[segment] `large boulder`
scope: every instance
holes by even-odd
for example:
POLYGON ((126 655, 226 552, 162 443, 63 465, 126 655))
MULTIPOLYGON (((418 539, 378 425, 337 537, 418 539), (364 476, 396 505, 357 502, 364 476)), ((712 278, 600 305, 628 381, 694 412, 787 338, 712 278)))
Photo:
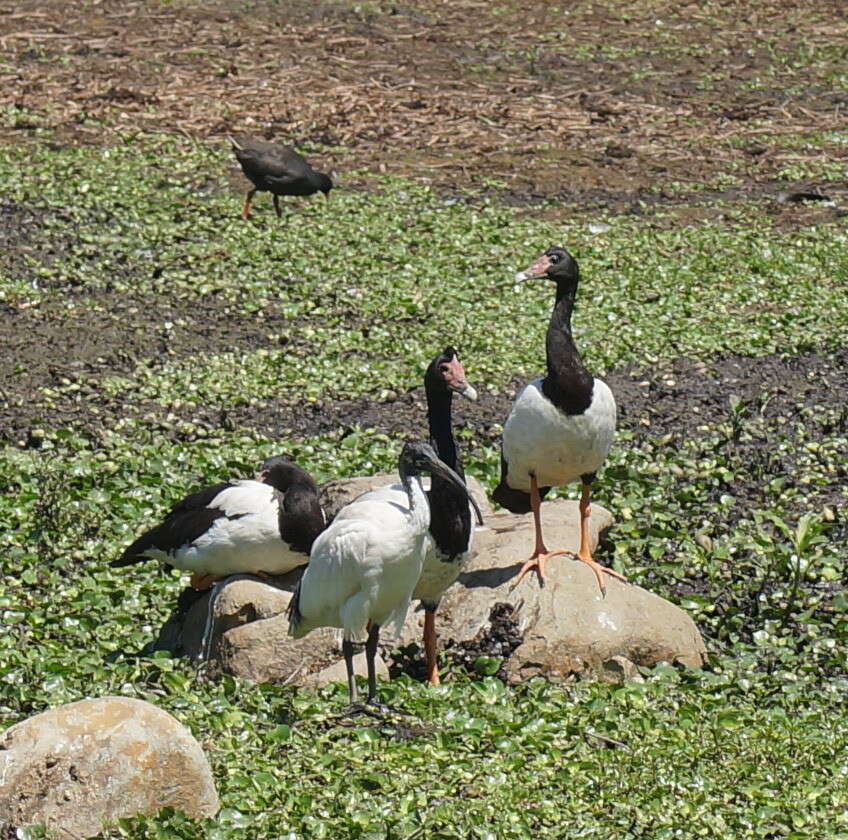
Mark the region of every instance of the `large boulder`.
POLYGON ((104 697, 76 702, 53 709, 13 725, 0 736, 0 824, 16 828, 44 823, 50 836, 66 840, 77 840, 100 833, 107 824, 138 814, 154 814, 167 805, 196 818, 215 816, 220 805, 208 761, 193 735, 171 715, 146 702, 122 697, 104 697))
MULTIPOLYGON (((437 628, 440 638, 464 642, 485 637, 490 627, 490 613, 494 604, 509 604, 512 623, 523 642, 507 657, 503 672, 510 681, 519 682, 539 674, 558 677, 577 672, 606 679, 635 673, 622 665, 622 660, 648 667, 661 661, 691 665, 703 665, 705 649, 700 633, 689 615, 676 606, 638 586, 606 576, 606 594, 602 596, 592 569, 568 555, 551 558, 546 564, 547 584, 540 588, 535 574, 528 574, 515 589, 512 579, 533 548, 532 518, 499 511, 488 517, 485 528, 475 534, 475 554, 465 567, 457 584, 446 592, 437 615, 437 628)), ((548 549, 562 548, 575 552, 579 546, 579 510, 577 501, 559 500, 542 505, 544 534, 548 549)), ((590 523, 591 545, 596 547, 600 534, 612 524, 611 514, 599 505, 593 505, 590 523)), ((420 638, 422 618, 411 612, 401 637, 402 643, 420 638)))
MULTIPOLYGON (((475 553, 454 585, 446 592, 436 617, 440 644, 485 653, 498 650, 503 660, 502 675, 515 683, 539 674, 557 677, 576 673, 613 681, 638 677, 635 665, 652 665, 660 661, 702 665, 705 648, 693 620, 680 608, 639 587, 608 578, 606 597, 601 596, 593 571, 572 557, 559 556, 547 561, 547 585, 541 588, 534 573, 513 590, 511 581, 533 547, 533 518, 500 511, 486 515, 486 525, 475 532, 475 553), (517 642, 506 645, 497 634, 505 634, 517 642), (493 622, 492 611, 497 604, 500 618, 493 622)), ((277 681, 299 685, 315 685, 344 677, 338 631, 323 628, 300 640, 288 639, 286 609, 302 568, 285 576, 265 582, 243 575, 218 585, 213 593, 203 594, 186 613, 176 615, 155 645, 188 654, 225 671, 254 681, 277 681)), ((543 504, 544 533, 548 547, 576 551, 579 545, 579 509, 576 501, 556 500, 543 504)), ((384 476, 325 485, 325 499, 331 515, 351 496, 391 479, 384 476)), ((423 612, 411 610, 399 634, 382 633, 384 648, 422 642, 423 612)), ((612 524, 612 517, 602 506, 593 504, 589 537, 594 551, 601 533, 612 524)))
MULTIPOLYGON (((185 614, 176 611, 151 649, 167 649, 189 656, 199 663, 206 662, 212 670, 218 670, 256 682, 280 682, 315 687, 346 679, 346 670, 341 658, 341 632, 331 628, 319 628, 300 640, 288 637, 287 609, 297 582, 304 570, 298 569, 285 575, 263 580, 247 575, 234 576, 218 583, 210 591, 198 595, 185 614)), ((365 676, 367 671, 363 654, 354 657, 354 672, 365 676)), ((378 657, 377 668, 379 676, 388 676, 388 670, 382 658, 378 657)))

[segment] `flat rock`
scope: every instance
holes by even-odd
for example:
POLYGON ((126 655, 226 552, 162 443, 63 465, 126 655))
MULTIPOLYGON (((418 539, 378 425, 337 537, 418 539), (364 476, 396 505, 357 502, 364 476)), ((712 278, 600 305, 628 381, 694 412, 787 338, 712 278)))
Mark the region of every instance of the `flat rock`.
MULTIPOLYGON (((444 596, 437 615, 437 629, 440 639, 464 642, 486 635, 492 605, 502 603, 512 606, 512 618, 523 641, 504 664, 504 674, 510 681, 519 682, 539 674, 561 677, 575 672, 608 679, 619 668, 604 665, 617 656, 646 667, 661 661, 692 665, 704 664, 705 645, 692 619, 680 608, 642 588, 607 576, 606 597, 602 596, 591 568, 568 556, 552 557, 546 564, 547 584, 540 588, 535 574, 527 575, 514 590, 511 581, 533 548, 532 517, 498 511, 487 518, 485 527, 475 533, 475 552, 456 584, 444 596)), ((549 549, 561 548, 574 552, 579 548, 579 507, 574 500, 555 500, 542 505, 544 536, 549 549)), ((612 524, 611 514, 598 504, 591 506, 590 534, 593 551, 600 534, 612 524)), ((400 639, 402 643, 421 640, 421 619, 419 613, 410 613, 400 639)))
MULTIPOLYGON (((491 616, 494 605, 507 604, 512 629, 522 641, 504 657, 501 674, 516 683, 540 674, 558 678, 576 674, 614 681, 639 678, 637 667, 663 662, 702 665, 706 648, 692 619, 677 606, 637 586, 608 577, 606 596, 602 596, 591 568, 569 556, 559 556, 547 561, 547 584, 541 588, 534 573, 513 590, 511 582, 534 545, 532 517, 492 510, 481 494, 487 512, 485 525, 475 531, 475 553, 452 588, 445 593, 437 615, 437 629, 441 645, 463 645, 484 653, 499 646, 491 616)), ((285 576, 264 581, 242 575, 217 585, 210 612, 210 594, 203 594, 184 614, 175 616, 154 646, 179 651, 233 674, 255 681, 276 681, 304 686, 345 678, 338 630, 320 629, 297 641, 288 637, 286 610, 302 568, 285 576)), ((576 500, 553 500, 542 505, 544 535, 549 548, 576 551, 579 546, 579 509, 576 500)), ((363 491, 393 481, 392 475, 331 482, 322 488, 327 516, 333 516, 346 501, 363 491)), ((386 629, 380 638, 385 650, 395 645, 422 644, 423 612, 411 610, 400 632, 392 638, 386 629)), ((613 523, 610 513, 595 503, 590 520, 590 539, 594 551, 601 533, 613 523)))
POLYGON ((207 758, 190 732, 171 715, 146 702, 129 698, 108 696, 68 704, 30 718, 10 727, 0 737, 0 823, 15 828, 44 823, 51 837, 70 840, 94 836, 119 818, 142 814, 153 815, 168 805, 193 817, 213 817, 218 811, 219 801, 207 758))
MULTIPOLYGON (((213 589, 196 595, 196 599, 184 615, 172 617, 166 639, 161 636, 152 647, 156 649, 170 649, 167 642, 177 640, 180 652, 199 662, 207 662, 212 670, 219 670, 256 682, 276 682, 317 687, 336 681, 346 681, 346 671, 340 650, 341 632, 331 628, 319 629, 300 640, 288 637, 288 619, 286 613, 294 588, 303 570, 296 570, 285 575, 263 580, 247 575, 234 576, 218 583, 213 589)), ((354 657, 354 671, 363 676, 368 674, 363 653, 354 657)), ((388 670, 382 658, 377 658, 378 676, 388 677, 388 670)))

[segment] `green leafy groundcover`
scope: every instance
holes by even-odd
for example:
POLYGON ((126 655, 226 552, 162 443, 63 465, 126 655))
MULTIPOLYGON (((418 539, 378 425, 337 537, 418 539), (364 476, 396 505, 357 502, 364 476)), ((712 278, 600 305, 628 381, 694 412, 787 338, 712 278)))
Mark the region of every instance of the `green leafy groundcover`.
MULTIPOLYGON (((5 446, 0 461, 0 715, 5 726, 63 702, 112 693, 147 699, 174 714, 202 741, 213 767, 223 806, 218 818, 201 824, 174 813, 125 821, 105 836, 141 838, 692 838, 848 838, 848 725, 845 710, 848 635, 844 545, 830 539, 847 441, 839 412, 805 405, 783 429, 773 460, 793 464, 793 482, 781 482, 766 458, 752 465, 734 443, 765 434, 759 414, 741 410, 729 426, 709 418, 689 440, 620 440, 596 496, 616 514, 614 561, 635 581, 679 602, 695 616, 713 652, 709 670, 648 670, 644 685, 556 685, 537 680, 517 689, 459 673, 437 690, 403 678, 381 686, 385 699, 419 720, 419 731, 339 724, 343 687, 313 693, 202 677, 187 662, 136 655, 167 616, 181 588, 181 580, 146 567, 113 571, 107 562, 183 493, 211 480, 250 473, 264 456, 286 450, 320 479, 392 469, 400 442, 367 429, 300 440, 271 440, 246 431, 167 426, 163 419, 122 421, 108 429, 45 429, 39 450, 5 446), (763 488, 758 508, 736 511, 733 480, 754 471, 763 488)), ((195 299, 213 294, 250 313, 275 305, 297 322, 285 356, 269 350, 238 357, 237 375, 226 355, 138 368, 122 380, 98 384, 133 399, 210 401, 223 406, 253 398, 334 397, 417 384, 423 363, 448 330, 480 382, 498 390, 515 375, 538 369, 551 292, 546 285, 517 288, 509 276, 554 240, 577 252, 586 277, 575 322, 586 357, 595 369, 723 352, 826 351, 843 343, 848 316, 846 234, 833 226, 779 234, 752 208, 729 210, 727 223, 669 229, 655 217, 606 219, 610 230, 593 235, 583 222, 533 219, 483 198, 447 199, 418 184, 384 177, 375 192, 337 191, 333 212, 305 201, 281 224, 267 212, 246 226, 220 175, 229 153, 169 138, 139 137, 112 149, 7 148, 0 155, 6 200, 40 215, 25 263, 1 260, 0 298, 8 302, 69 295, 95 306, 99 289, 195 299), (364 356, 374 377, 352 373, 349 360, 364 356)), ((491 485, 498 469, 497 447, 465 430, 466 469, 491 485)))

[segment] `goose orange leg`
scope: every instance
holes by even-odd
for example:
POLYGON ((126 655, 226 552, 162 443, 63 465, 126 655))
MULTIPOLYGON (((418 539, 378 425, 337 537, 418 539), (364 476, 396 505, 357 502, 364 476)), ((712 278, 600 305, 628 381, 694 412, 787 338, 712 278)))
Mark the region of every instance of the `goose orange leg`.
POLYGON ((544 564, 549 557, 560 555, 570 555, 587 564, 595 573, 601 593, 605 595, 606 590, 605 573, 622 581, 627 581, 625 576, 596 562, 591 555, 589 532, 589 519, 591 511, 590 496, 591 484, 585 480, 582 484, 580 505, 580 545, 577 553, 565 550, 548 551, 544 544, 542 537, 540 515, 540 500, 535 476, 531 476, 531 507, 533 511, 536 536, 536 544, 533 555, 524 564, 514 580, 513 589, 530 569, 535 568, 541 584, 545 581, 544 564))
POLYGON ((196 590, 203 591, 211 588, 214 583, 222 579, 222 576, 209 574, 193 573, 190 579, 190 586, 196 590))
POLYGON ((590 484, 584 481, 581 490, 581 498, 579 507, 580 513, 580 546, 576 558, 589 565, 595 573, 601 593, 605 596, 606 588, 604 573, 625 582, 627 578, 623 575, 598 563, 593 559, 591 554, 588 524, 591 511, 590 498, 590 484))
POLYGON ((512 588, 518 585, 528 571, 535 568, 539 579, 540 585, 544 585, 545 577, 544 563, 549 557, 570 553, 564 550, 548 551, 543 541, 540 514, 541 503, 536 476, 530 475, 530 492, 531 508, 533 513, 535 530, 535 545, 533 553, 516 575, 512 588))
POLYGON ((439 685, 440 681, 437 660, 437 644, 435 626, 435 610, 425 609, 424 620, 424 642, 426 662, 427 680, 430 685, 439 685))

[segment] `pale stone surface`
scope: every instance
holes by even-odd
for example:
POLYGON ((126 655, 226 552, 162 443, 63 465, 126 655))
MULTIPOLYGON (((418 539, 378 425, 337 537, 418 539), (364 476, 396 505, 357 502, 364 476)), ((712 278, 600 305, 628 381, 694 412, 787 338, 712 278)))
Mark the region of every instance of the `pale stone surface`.
MULTIPOLYGON (((436 618, 440 643, 469 641, 488 631, 491 608, 498 603, 510 603, 523 641, 503 667, 509 681, 519 682, 539 674, 562 678, 575 673, 616 681, 639 678, 637 667, 663 661, 702 665, 705 648, 693 620, 683 610, 639 587, 607 577, 607 597, 602 597, 593 572, 584 564, 568 556, 552 557, 547 564, 547 585, 541 589, 533 573, 512 590, 512 580, 534 545, 532 515, 515 515, 502 510, 487 514, 485 526, 475 531, 475 554, 443 598, 436 618)), ((209 652, 213 665, 246 679, 312 685, 329 666, 340 681, 345 679, 338 630, 321 629, 300 640, 288 639, 286 609, 301 568, 286 576, 266 582, 247 576, 231 579, 218 588, 213 606, 209 652)), ((576 500, 555 500, 542 504, 544 536, 549 549, 576 551, 579 546, 579 512, 576 500)), ((179 649, 201 660, 201 638, 209 617, 209 595, 204 595, 188 611, 177 634, 179 649)), ((399 635, 393 639, 386 630, 381 636, 382 645, 422 643, 423 612, 411 610, 399 635)), ((331 482, 330 510, 352 486, 355 494, 367 486, 381 486, 391 475, 358 480, 331 482)), ((601 532, 612 524, 611 514, 599 505, 593 505, 590 523, 590 541, 594 551, 601 532)))
POLYGON ((64 840, 76 840, 98 834, 106 824, 137 814, 154 814, 167 805, 194 817, 213 817, 219 809, 218 798, 208 761, 193 735, 171 715, 142 700, 108 696, 68 704, 29 718, 9 728, 0 737, 0 823, 15 827, 45 823, 50 836, 64 840))
MULTIPOLYGON (((508 679, 518 682, 540 673, 556 676, 583 670, 598 676, 605 661, 620 655, 641 666, 663 661, 701 665, 706 648, 692 619, 680 608, 642 588, 607 577, 606 597, 602 597, 592 569, 574 558, 561 556, 550 559, 546 565, 547 584, 540 588, 535 575, 527 575, 517 588, 511 589, 512 579, 533 548, 532 518, 499 511, 487 518, 487 529, 479 529, 475 537, 475 554, 460 576, 459 583, 446 593, 436 619, 441 638, 472 639, 485 626, 492 604, 504 602, 515 606, 514 616, 524 637, 523 644, 515 650, 505 668, 508 679)), ((543 504, 542 515, 545 540, 550 551, 559 548, 576 551, 579 546, 579 514, 577 501, 557 500, 543 504)), ((593 551, 601 532, 612 524, 611 514, 599 505, 593 505, 589 529, 593 551)), ((412 639, 415 633, 408 620, 403 639, 412 639)))

